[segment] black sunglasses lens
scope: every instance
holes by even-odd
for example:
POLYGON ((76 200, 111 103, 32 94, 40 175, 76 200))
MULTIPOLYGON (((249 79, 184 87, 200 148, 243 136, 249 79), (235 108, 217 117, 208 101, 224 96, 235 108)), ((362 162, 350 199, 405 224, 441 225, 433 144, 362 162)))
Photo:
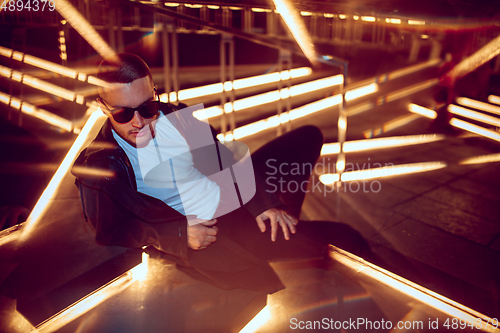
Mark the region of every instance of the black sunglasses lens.
POLYGON ((112 114, 114 115, 112 115, 115 121, 119 123, 126 123, 132 120, 135 110, 134 110, 130 108, 124 108, 119 111, 112 114))
POLYGON ((153 102, 148 102, 144 104, 137 109, 127 108, 123 108, 119 111, 113 113, 113 117, 116 122, 121 123, 126 123, 132 120, 136 109, 143 118, 149 118, 153 117, 158 113, 159 109, 160 102, 156 101, 151 101, 153 102))
POLYGON ((141 116, 145 118, 149 118, 153 117, 158 113, 159 109, 159 104, 161 104, 157 101, 154 101, 146 103, 144 105, 140 107, 138 111, 141 116))

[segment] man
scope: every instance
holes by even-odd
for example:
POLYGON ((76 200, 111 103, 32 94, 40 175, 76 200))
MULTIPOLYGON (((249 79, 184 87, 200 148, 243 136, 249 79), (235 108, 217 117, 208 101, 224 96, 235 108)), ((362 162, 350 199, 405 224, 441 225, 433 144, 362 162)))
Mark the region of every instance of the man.
MULTIPOLYGON (((306 222, 298 234, 297 218, 305 193, 270 193, 261 177, 265 174, 265 162, 272 159, 280 163, 316 163, 322 144, 322 136, 318 129, 310 126, 289 133, 268 144, 251 156, 256 172, 256 193, 244 206, 221 216, 216 214, 224 199, 224 189, 199 171, 205 169, 206 160, 194 152, 189 123, 196 124, 197 120, 190 115, 185 122, 171 116, 164 122, 165 117, 181 112, 173 105, 159 102, 149 69, 142 59, 132 54, 119 54, 119 61, 102 61, 98 78, 110 83, 99 91, 101 108, 109 117, 96 139, 77 159, 73 172, 76 176, 86 217, 96 230, 96 242, 105 245, 116 245, 134 248, 142 248, 175 262, 179 268, 196 277, 225 289, 242 288, 271 293, 284 287, 266 261, 295 258, 313 258, 325 256, 327 243, 334 240, 361 252, 366 248, 366 244, 359 235, 349 227, 336 223, 320 223, 306 222), (167 136, 167 146, 160 149, 157 145, 158 156, 180 149, 184 157, 181 168, 172 168, 172 186, 156 188, 148 185, 138 154, 149 146, 153 145, 160 136, 167 136), (191 188, 187 195, 193 200, 184 200, 178 183, 183 174, 196 179, 201 187, 191 188), (99 175, 89 176, 96 173, 77 172, 83 168, 97 169, 99 175), (194 220, 187 221, 190 215, 196 215, 194 220), (160 129, 160 120, 167 124, 160 129), (264 233, 270 227, 270 236, 264 233), (284 235, 278 237, 279 228, 284 235)), ((214 144, 221 155, 231 154, 223 145, 214 144)), ((309 174, 293 176, 299 181, 307 180, 309 174)))

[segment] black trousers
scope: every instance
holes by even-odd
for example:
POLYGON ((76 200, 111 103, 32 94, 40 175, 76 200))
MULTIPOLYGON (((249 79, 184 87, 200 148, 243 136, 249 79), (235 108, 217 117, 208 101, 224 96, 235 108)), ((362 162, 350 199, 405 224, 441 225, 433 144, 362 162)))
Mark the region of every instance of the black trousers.
MULTIPOLYGON (((270 226, 264 234, 260 232, 255 219, 245 208, 240 208, 232 212, 217 218, 217 226, 219 230, 216 241, 203 250, 188 250, 189 260, 163 253, 159 256, 177 263, 178 268, 195 277, 224 289, 242 288, 269 293, 275 292, 285 287, 267 262, 285 261, 324 258, 327 254, 328 244, 332 244, 364 258, 368 257, 371 252, 366 242, 357 231, 345 224, 327 221, 299 221, 296 234, 292 234, 290 240, 285 240, 282 231, 278 230, 276 242, 271 241, 270 226)), ((309 172, 303 173, 279 172, 279 165, 289 166, 293 163, 314 165, 319 156, 323 140, 321 132, 315 126, 305 126, 283 135, 262 147, 252 155, 253 168, 265 177, 274 172, 271 166, 278 167, 278 177, 283 177, 284 182, 296 181, 300 183, 307 180, 310 176, 309 172)), ((304 191, 289 191, 287 186, 284 190, 276 193, 283 203, 283 209, 298 217, 305 195, 304 191)), ((265 190, 274 191, 274 187, 270 186, 265 190)))
MULTIPOLYGON (((240 209, 218 219, 219 234, 226 236, 259 258, 268 261, 275 261, 314 258, 325 256, 327 245, 331 244, 362 257, 371 256, 371 252, 367 243, 359 233, 351 227, 345 224, 331 221, 299 221, 296 234, 291 234, 289 241, 285 240, 280 226, 275 243, 271 241, 270 225, 268 225, 265 233, 261 233, 254 218, 244 209, 240 209)), ((301 207, 305 197, 305 188, 297 186, 307 181, 320 153, 323 142, 323 137, 319 129, 313 126, 304 126, 285 134, 266 144, 252 155, 252 162, 256 172, 263 176, 268 186, 267 191, 277 194, 283 204, 283 209, 299 218, 301 207), (287 186, 291 182, 295 182, 294 186, 287 186)))

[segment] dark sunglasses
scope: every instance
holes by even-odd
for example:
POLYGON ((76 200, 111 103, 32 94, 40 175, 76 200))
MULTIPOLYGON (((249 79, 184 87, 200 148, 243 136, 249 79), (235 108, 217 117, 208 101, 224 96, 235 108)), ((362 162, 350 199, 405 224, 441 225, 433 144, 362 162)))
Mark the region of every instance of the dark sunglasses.
POLYGON ((158 112, 160 108, 160 101, 149 101, 144 103, 136 108, 127 108, 127 107, 110 110, 105 102, 101 98, 97 98, 98 101, 106 107, 112 116, 114 120, 118 123, 126 123, 130 122, 133 118, 136 110, 144 118, 151 118, 155 116, 158 112))

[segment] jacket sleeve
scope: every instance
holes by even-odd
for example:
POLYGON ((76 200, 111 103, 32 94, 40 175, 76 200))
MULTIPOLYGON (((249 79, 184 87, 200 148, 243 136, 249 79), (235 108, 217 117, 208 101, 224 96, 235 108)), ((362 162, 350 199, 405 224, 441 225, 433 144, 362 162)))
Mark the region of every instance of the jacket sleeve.
POLYGON ((108 176, 100 177, 89 177, 81 176, 76 180, 79 188, 86 218, 93 226, 96 232, 96 242, 103 245, 115 245, 132 248, 142 248, 146 246, 152 246, 164 252, 183 258, 188 260, 187 222, 186 217, 176 211, 160 200, 135 191, 117 177, 108 176))

